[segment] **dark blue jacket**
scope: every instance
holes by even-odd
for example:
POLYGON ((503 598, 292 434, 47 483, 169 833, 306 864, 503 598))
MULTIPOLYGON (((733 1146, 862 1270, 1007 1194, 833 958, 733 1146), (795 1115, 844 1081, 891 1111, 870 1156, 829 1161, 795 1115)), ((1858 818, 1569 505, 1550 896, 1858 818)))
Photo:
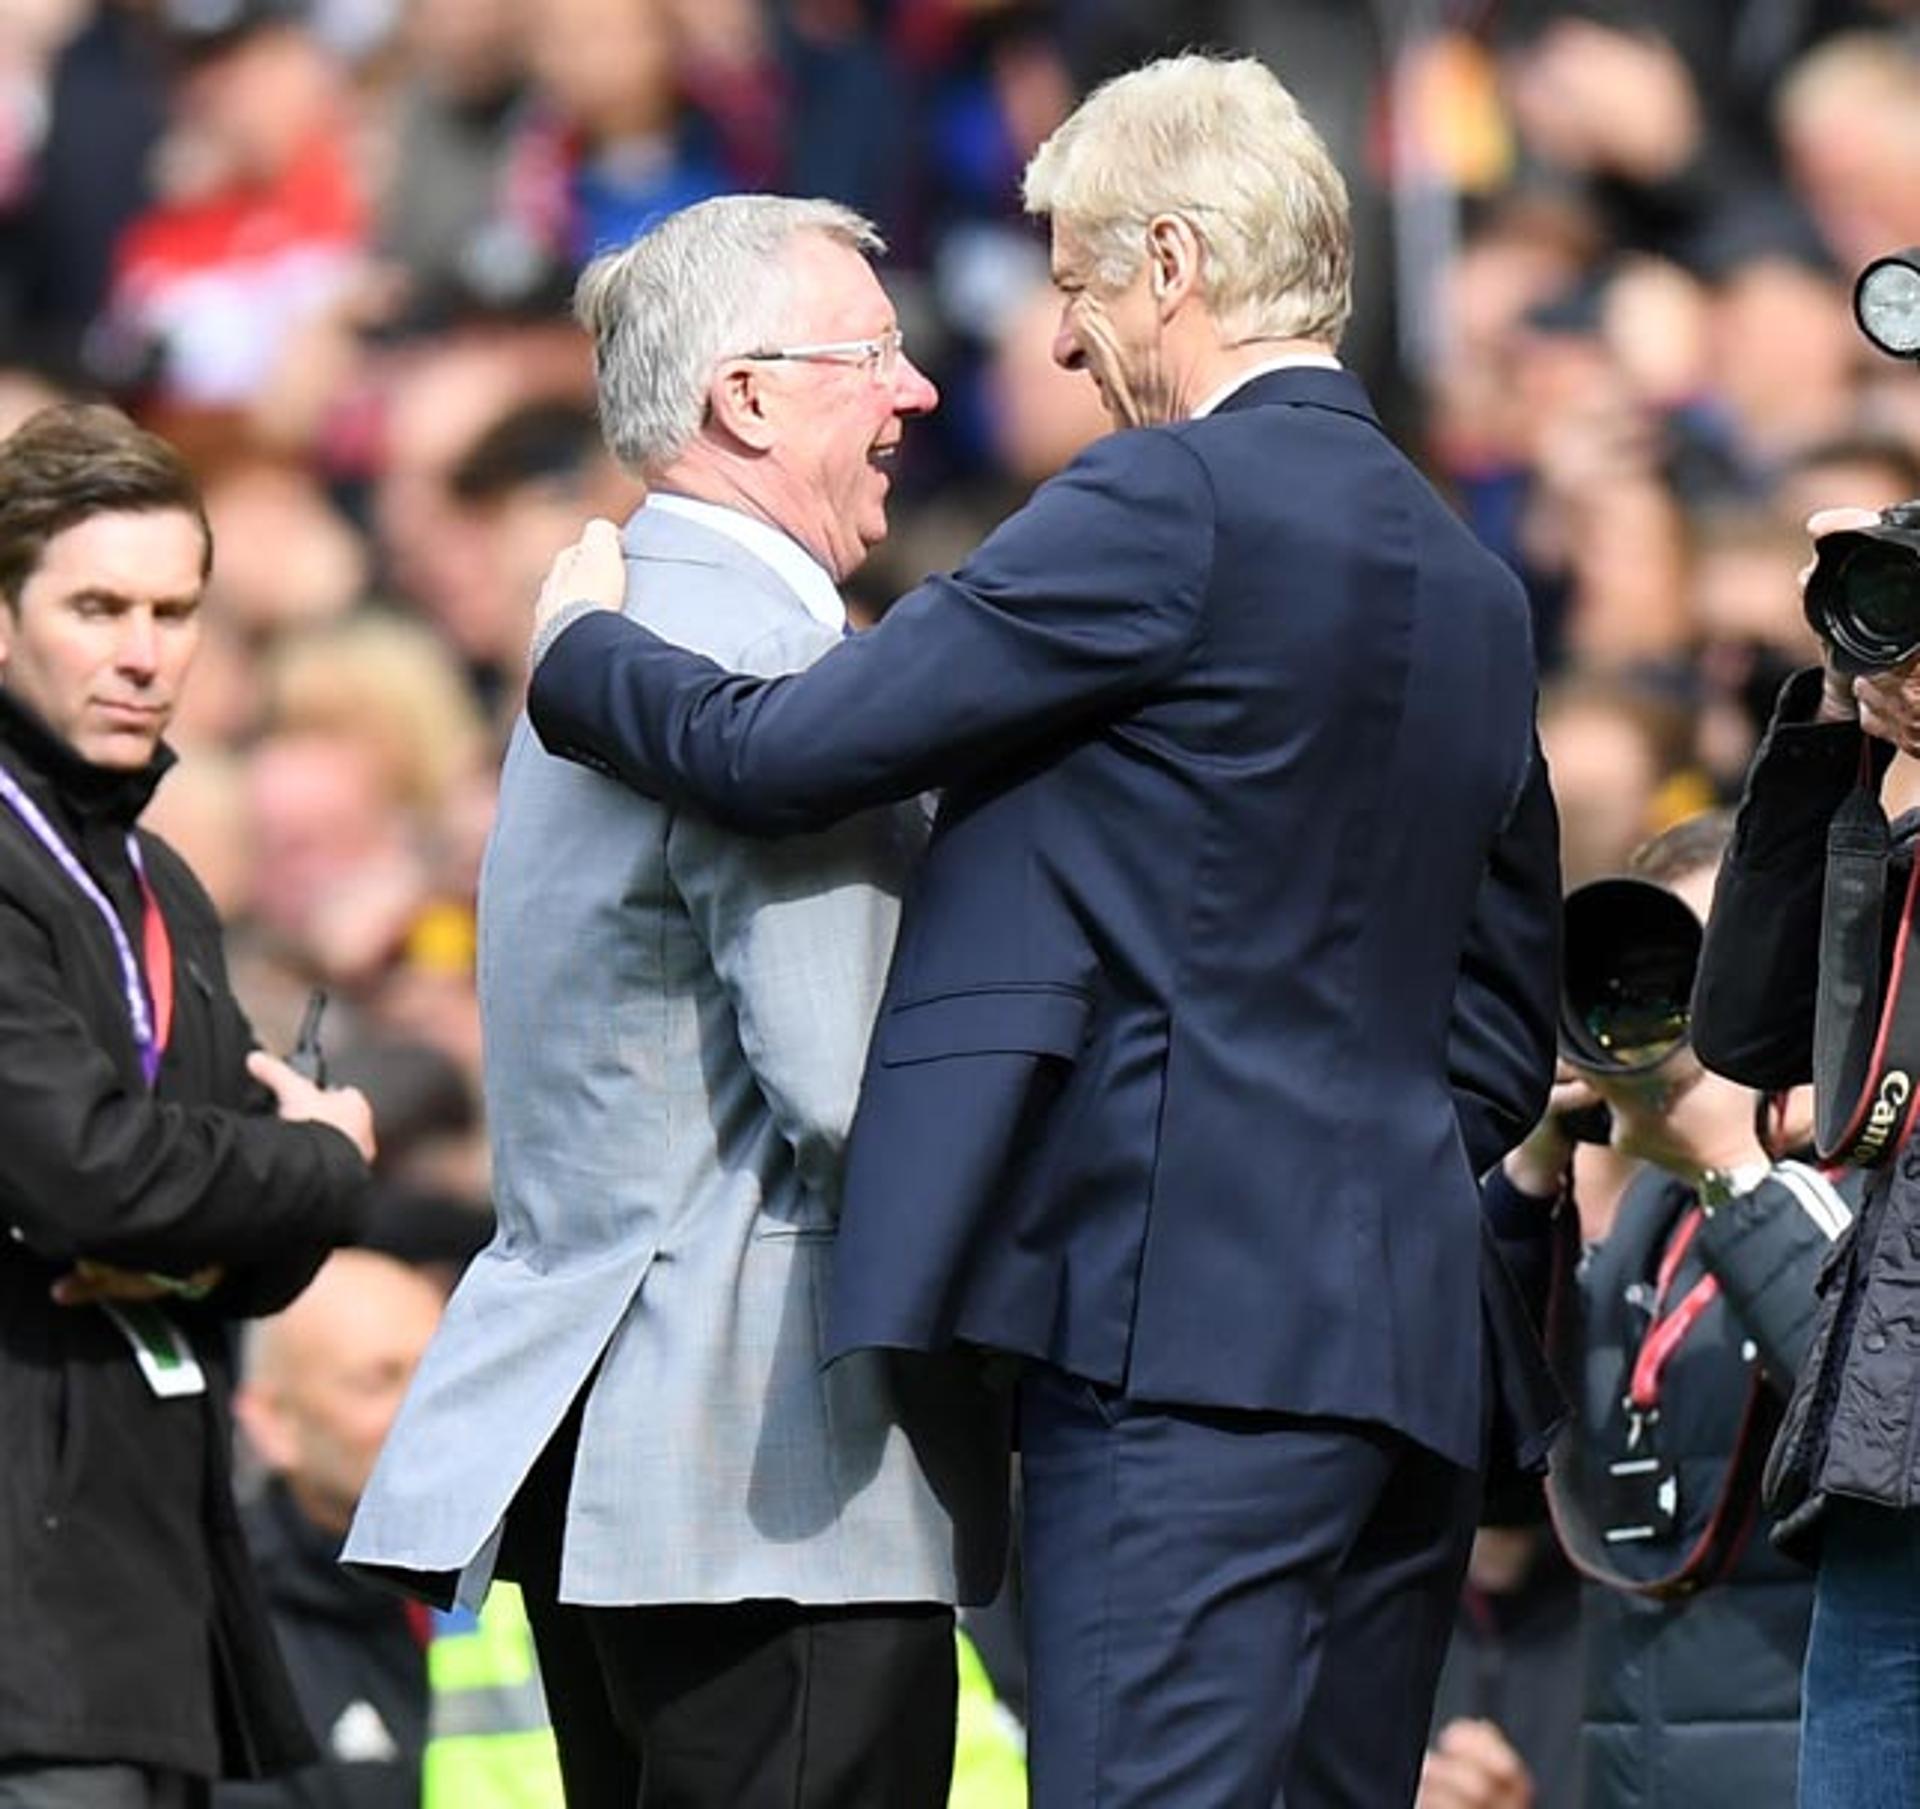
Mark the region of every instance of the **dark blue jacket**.
POLYGON ((1038 1357, 1147 1401, 1343 1416, 1391 1426, 1463 1464, 1482 1453, 1478 1177, 1539 1115, 1552 1069, 1558 897, 1556 821, 1533 736, 1534 674, 1524 596, 1392 445, 1347 373, 1297 368, 1254 380, 1206 419, 1107 437, 1044 487, 952 576, 932 579, 804 673, 768 682, 727 675, 607 612, 570 625, 537 670, 529 707, 546 746, 752 833, 798 831, 870 804, 942 788, 936 832, 909 900, 849 1150, 832 1311, 834 1346, 936 1347, 955 1340, 1038 1357))

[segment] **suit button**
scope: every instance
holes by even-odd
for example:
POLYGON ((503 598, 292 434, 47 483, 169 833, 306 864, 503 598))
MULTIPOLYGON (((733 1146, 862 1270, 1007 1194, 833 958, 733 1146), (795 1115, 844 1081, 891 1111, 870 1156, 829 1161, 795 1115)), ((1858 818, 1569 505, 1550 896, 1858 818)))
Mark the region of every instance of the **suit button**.
POLYGON ((1864 1333, 1861 1339, 1862 1349, 1869 1354, 1879 1354, 1887 1348, 1888 1340, 1884 1332, 1876 1328, 1864 1333))

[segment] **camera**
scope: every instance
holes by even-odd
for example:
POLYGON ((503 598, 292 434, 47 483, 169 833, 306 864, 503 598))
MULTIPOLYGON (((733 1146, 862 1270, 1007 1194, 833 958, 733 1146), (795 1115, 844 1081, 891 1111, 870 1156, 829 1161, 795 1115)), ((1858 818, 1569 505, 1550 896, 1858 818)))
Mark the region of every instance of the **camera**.
MULTIPOLYGON (((1833 667, 1855 677, 1889 670, 1920 652, 1920 502, 1908 502, 1883 511, 1876 525, 1822 536, 1805 592, 1805 615, 1812 629, 1830 648, 1833 667)), ((1920 246, 1874 258, 1862 271, 1854 286, 1853 309, 1857 324, 1872 345, 1891 356, 1920 360, 1920 246)))
POLYGON ((1811 627, 1830 648, 1833 665, 1842 672, 1859 676, 1898 667, 1920 650, 1920 503, 1905 503, 1883 510, 1876 525, 1824 534, 1818 541, 1816 563, 1805 589, 1805 615, 1811 627))
POLYGON ((1693 911, 1673 893, 1648 881, 1624 876, 1592 881, 1569 892, 1563 904, 1564 956, 1558 1027, 1562 1053, 1569 1064, 1591 1075, 1618 1077, 1651 1072, 1688 1041, 1692 987, 1702 944, 1702 928, 1693 911))

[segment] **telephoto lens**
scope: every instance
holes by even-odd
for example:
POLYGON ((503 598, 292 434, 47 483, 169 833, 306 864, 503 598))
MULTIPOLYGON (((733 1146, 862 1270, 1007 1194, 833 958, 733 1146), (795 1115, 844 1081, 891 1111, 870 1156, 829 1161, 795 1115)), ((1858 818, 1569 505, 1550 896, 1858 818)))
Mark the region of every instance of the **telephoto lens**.
POLYGON ((1593 1075, 1641 1074, 1658 1066, 1687 1041, 1691 995, 1703 934, 1694 912, 1674 894, 1650 882, 1626 876, 1595 880, 1568 893, 1563 905, 1564 952, 1559 1031, 1563 1055, 1570 1064, 1593 1075))
POLYGON ((1900 666, 1920 650, 1920 501, 1884 509, 1876 525, 1826 534, 1818 539, 1816 562, 1805 589, 1805 617, 1829 648, 1833 667, 1846 674, 1869 674, 1900 666))

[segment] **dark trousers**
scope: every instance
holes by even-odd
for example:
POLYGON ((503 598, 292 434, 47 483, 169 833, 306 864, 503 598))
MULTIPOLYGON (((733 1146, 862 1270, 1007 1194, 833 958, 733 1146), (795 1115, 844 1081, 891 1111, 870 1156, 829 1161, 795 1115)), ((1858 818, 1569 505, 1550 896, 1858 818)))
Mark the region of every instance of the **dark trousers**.
POLYGON ((953 1613, 938 1604, 823 1606, 771 1600, 658 1606, 586 1607, 558 1600, 559 1557, 578 1426, 577 1408, 538 1460, 509 1512, 500 1569, 522 1586, 539 1659, 569 1809, 945 1809, 952 1769, 957 1691, 953 1613))
POLYGON ((1029 1759, 1033 1809, 1276 1809, 1402 1809, 1414 1799, 1431 1704, 1470 1545, 1479 1479, 1380 1427, 1291 1416, 1150 1406, 1038 1365, 1021 1380, 1020 1415, 1029 1682, 1029 1759))
POLYGON ((203 1781, 176 1772, 158 1771, 135 1765, 76 1762, 0 1760, 0 1809, 205 1809, 208 1787, 203 1781))

